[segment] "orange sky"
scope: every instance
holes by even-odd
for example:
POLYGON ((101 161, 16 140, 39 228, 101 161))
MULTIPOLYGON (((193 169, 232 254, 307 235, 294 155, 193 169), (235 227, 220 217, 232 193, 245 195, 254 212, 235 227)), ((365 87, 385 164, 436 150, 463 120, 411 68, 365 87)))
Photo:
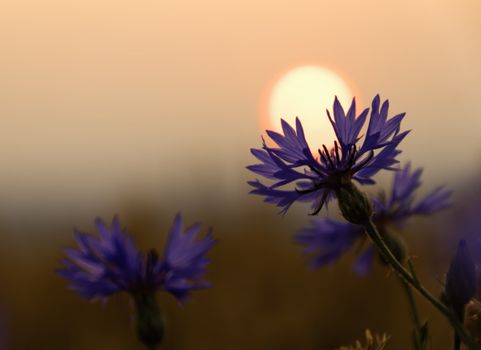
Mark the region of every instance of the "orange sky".
POLYGON ((438 182, 454 181, 462 172, 478 168, 481 161, 481 117, 478 104, 481 87, 481 6, 478 1, 439 0, 405 1, 250 1, 236 2, 218 1, 186 2, 85 0, 81 1, 30 1, 8 0, 0 4, 1 81, 0 86, 0 160, 2 164, 0 195, 4 202, 21 206, 36 200, 49 200, 59 207, 74 199, 87 205, 113 201, 127 188, 146 194, 174 192, 186 197, 209 187, 233 200, 246 192, 245 180, 251 177, 243 167, 253 161, 247 149, 259 145, 259 105, 263 90, 271 80, 288 67, 305 62, 317 62, 336 69, 355 83, 365 103, 377 92, 390 99, 393 112, 407 111, 406 127, 414 130, 405 143, 403 158, 425 166, 427 176, 438 182))

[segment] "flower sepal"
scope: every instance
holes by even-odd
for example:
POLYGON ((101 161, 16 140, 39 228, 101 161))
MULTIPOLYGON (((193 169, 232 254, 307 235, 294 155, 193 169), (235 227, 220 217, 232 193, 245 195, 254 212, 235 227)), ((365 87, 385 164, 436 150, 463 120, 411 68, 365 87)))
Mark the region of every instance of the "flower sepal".
POLYGON ((366 195, 357 188, 352 181, 346 181, 336 190, 337 194, 339 207, 344 218, 349 222, 354 224, 361 225, 367 222, 371 219, 373 213, 371 204, 366 195))

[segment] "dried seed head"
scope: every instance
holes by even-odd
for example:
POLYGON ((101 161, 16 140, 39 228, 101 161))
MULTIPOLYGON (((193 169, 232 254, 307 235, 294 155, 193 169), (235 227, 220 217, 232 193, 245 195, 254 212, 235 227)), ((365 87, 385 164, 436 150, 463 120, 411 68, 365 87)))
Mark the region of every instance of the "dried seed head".
POLYGON ((343 346, 338 349, 340 350, 384 350, 388 341, 390 337, 385 334, 379 335, 381 334, 375 334, 373 335, 369 329, 366 329, 365 334, 365 344, 363 345, 361 341, 357 340, 354 346, 343 346))

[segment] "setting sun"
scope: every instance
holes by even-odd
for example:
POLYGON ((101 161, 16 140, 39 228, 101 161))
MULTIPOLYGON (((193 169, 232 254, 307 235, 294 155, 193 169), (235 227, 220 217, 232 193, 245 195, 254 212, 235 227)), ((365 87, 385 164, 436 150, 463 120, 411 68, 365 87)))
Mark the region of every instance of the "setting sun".
POLYGON ((343 106, 349 106, 353 93, 347 83, 339 76, 330 70, 319 66, 310 66, 300 66, 289 71, 280 77, 271 90, 268 98, 266 122, 268 128, 279 131, 281 127, 280 118, 286 119, 291 125, 298 116, 303 124, 307 140, 315 149, 325 143, 329 146, 335 138, 326 115, 325 109, 331 109, 336 95, 343 106))

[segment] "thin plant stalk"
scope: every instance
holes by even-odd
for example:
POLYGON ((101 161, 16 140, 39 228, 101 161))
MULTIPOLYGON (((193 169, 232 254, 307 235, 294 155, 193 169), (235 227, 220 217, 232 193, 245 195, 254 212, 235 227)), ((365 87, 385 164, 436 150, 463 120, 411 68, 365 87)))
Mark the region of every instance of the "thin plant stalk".
POLYGON ((399 275, 403 279, 416 290, 447 318, 456 333, 469 350, 477 350, 478 348, 472 338, 468 335, 463 326, 459 321, 454 313, 445 305, 428 291, 419 281, 416 276, 406 269, 395 257, 378 231, 376 226, 370 218, 369 220, 363 223, 364 229, 379 251, 389 264, 399 275))
POLYGON ((420 320, 419 315, 412 290, 411 286, 402 278, 399 278, 400 282, 402 286, 407 299, 410 311, 410 315, 412 320, 414 331, 414 345, 416 350, 424 350, 425 344, 423 337, 423 326, 420 320))

